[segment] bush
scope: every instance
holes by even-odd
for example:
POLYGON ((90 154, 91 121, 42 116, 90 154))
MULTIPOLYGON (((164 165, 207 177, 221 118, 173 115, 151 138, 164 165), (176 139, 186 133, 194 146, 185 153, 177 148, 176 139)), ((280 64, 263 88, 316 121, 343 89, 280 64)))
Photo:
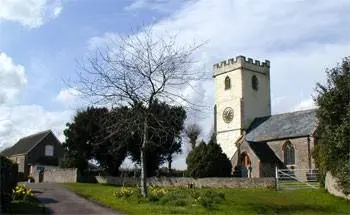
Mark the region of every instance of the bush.
POLYGON ((203 206, 205 208, 209 209, 213 209, 215 205, 216 204, 220 203, 224 200, 225 200, 224 194, 219 192, 211 191, 207 191, 202 195, 200 196, 198 200, 199 204, 203 206))
POLYGON ((200 190, 194 189, 168 189, 151 185, 147 188, 149 190, 147 199, 142 197, 140 187, 123 187, 118 191, 114 193, 115 197, 120 198, 128 199, 128 201, 135 201, 139 203, 152 202, 157 204, 170 206, 183 207, 190 205, 199 205, 205 208, 210 210, 215 209, 215 206, 225 200, 225 197, 223 193, 210 190, 204 190, 204 192, 200 190))
POLYGON ((184 191, 177 190, 175 191, 171 191, 164 195, 159 201, 160 204, 163 205, 184 206, 185 206, 192 201, 189 198, 189 194, 184 191))
POLYGON ((35 201, 12 201, 11 203, 11 207, 10 214, 45 214, 45 207, 43 206, 41 206, 40 201, 33 197, 34 200, 37 200, 35 201))
POLYGON ((230 161, 227 157, 223 152, 221 148, 216 142, 216 138, 214 133, 208 145, 203 142, 203 141, 196 147, 190 152, 186 160, 187 166, 188 171, 190 176, 195 178, 208 177, 227 177, 231 176, 232 169, 232 165, 230 161))
POLYGON ((170 191, 163 196, 159 201, 160 205, 184 206, 194 204, 198 204, 202 206, 207 209, 214 209, 216 204, 218 204, 225 200, 225 197, 223 193, 209 190, 209 191, 202 192, 195 190, 190 190, 185 189, 181 190, 178 190, 170 191))
POLYGON ((317 94, 315 101, 318 108, 316 111, 317 121, 317 131, 316 129, 317 143, 315 146, 313 154, 320 171, 323 179, 329 170, 335 178, 339 178, 338 183, 345 194, 350 194, 350 159, 349 155, 350 123, 350 105, 349 101, 350 83, 350 57, 345 57, 342 62, 333 68, 326 70, 327 78, 327 82, 324 84, 317 83, 317 94))
POLYGON ((3 212, 7 212, 9 211, 12 198, 12 193, 14 188, 16 187, 18 174, 18 168, 17 164, 15 164, 10 160, 2 156, 0 156, 0 213, 3 212))
POLYGON ((26 179, 23 172, 18 172, 17 177, 17 182, 22 182, 27 181, 24 179, 26 179))
POLYGON ((128 198, 132 196, 132 195, 136 193, 136 189, 132 187, 124 187, 124 186, 120 189, 121 190, 114 193, 115 197, 120 198, 128 198))
POLYGON ((30 200, 33 195, 32 190, 27 187, 23 184, 17 186, 16 187, 13 191, 12 196, 12 200, 20 200, 26 201, 30 200))
POLYGON ((148 198, 151 201, 157 201, 161 198, 168 192, 165 188, 161 188, 156 186, 150 185, 148 191, 149 189, 148 198))

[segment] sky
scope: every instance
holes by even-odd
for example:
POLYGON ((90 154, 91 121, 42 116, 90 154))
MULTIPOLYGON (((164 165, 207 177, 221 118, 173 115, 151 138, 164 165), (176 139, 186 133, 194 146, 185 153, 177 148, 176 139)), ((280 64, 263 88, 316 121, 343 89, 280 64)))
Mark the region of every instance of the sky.
MULTIPOLYGON (((263 61, 267 59, 271 61, 271 93, 273 114, 313 108, 314 104, 312 98, 315 93, 316 82, 325 82, 325 70, 334 66, 346 56, 350 56, 350 0, 330 1, 326 0, 149 0, 0 0, 0 149, 14 144, 22 137, 43 130, 51 129, 64 142, 63 130, 78 108, 82 108, 84 103, 79 97, 79 93, 71 86, 67 86, 67 80, 74 79, 77 71, 77 61, 113 36, 130 34, 133 28, 152 24, 157 31, 178 34, 177 42, 186 44, 190 41, 206 42, 204 46, 197 51, 196 55, 203 65, 203 73, 210 75, 213 64, 226 59, 241 55, 263 61)), ((193 102, 209 107, 204 109, 199 113, 189 113, 187 123, 198 122, 203 130, 202 138, 207 139, 209 132, 213 125, 213 115, 214 95, 213 80, 210 79, 194 83, 196 91, 187 94, 193 102)), ((183 146, 184 154, 176 157, 174 167, 185 168, 185 158, 189 147, 183 146)))

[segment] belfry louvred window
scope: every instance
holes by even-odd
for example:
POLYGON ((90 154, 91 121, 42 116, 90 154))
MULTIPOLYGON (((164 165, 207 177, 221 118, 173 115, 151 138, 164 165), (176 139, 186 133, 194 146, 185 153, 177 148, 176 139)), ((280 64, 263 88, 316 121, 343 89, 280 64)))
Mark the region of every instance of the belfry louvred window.
POLYGON ((229 79, 228 75, 225 79, 225 90, 232 88, 231 87, 230 77, 229 79))

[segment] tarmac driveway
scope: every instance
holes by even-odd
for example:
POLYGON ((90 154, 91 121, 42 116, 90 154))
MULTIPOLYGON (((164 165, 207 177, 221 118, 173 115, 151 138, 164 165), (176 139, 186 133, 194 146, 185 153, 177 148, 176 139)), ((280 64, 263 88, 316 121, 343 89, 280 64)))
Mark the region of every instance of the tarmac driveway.
POLYGON ((93 202, 91 202, 77 195, 66 188, 62 184, 48 183, 31 183, 27 184, 33 191, 34 193, 45 206, 47 209, 48 214, 58 214, 77 215, 88 214, 111 215, 118 215, 110 209, 103 207, 93 202))

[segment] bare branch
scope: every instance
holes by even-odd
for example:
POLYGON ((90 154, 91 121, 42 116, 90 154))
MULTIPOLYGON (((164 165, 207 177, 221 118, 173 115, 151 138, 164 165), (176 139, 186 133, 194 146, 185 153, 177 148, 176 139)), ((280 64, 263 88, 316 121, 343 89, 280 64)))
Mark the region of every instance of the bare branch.
MULTIPOLYGON (((156 130, 162 132, 150 132, 156 135, 164 135, 164 138, 181 136, 170 133, 174 132, 163 126, 167 123, 160 121, 152 111, 151 108, 155 101, 163 101, 175 105, 188 106, 198 110, 201 106, 193 103, 179 92, 183 90, 187 87, 192 88, 191 81, 196 80, 201 80, 203 77, 202 72, 194 70, 193 67, 196 63, 193 58, 193 53, 204 44, 194 44, 187 46, 178 45, 176 36, 167 37, 163 35, 156 35, 152 27, 143 28, 143 31, 124 36, 120 36, 113 44, 109 45, 104 49, 98 49, 92 53, 83 61, 79 62, 78 82, 76 88, 85 97, 104 104, 116 105, 118 109, 127 106, 135 111, 125 111, 124 120, 117 123, 109 124, 110 136, 116 135, 120 135, 120 132, 130 132, 137 131, 141 134, 140 139, 142 139, 141 154, 141 158, 142 176, 144 176, 145 168, 143 159, 146 159, 144 152, 147 145, 154 137, 148 135, 148 130, 156 130)), ((146 188, 142 191, 146 194, 146 188)), ((182 141, 173 139, 172 141, 182 141)))

